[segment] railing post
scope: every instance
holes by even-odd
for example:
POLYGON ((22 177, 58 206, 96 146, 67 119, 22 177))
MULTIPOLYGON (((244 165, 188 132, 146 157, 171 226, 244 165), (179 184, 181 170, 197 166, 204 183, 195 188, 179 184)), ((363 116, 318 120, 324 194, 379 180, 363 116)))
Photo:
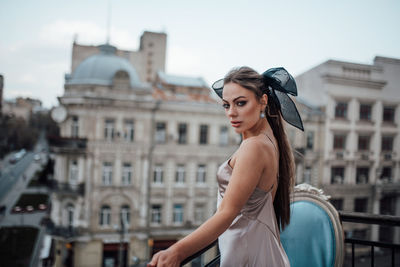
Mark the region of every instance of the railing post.
POLYGON ((371 267, 374 267, 374 246, 371 246, 371 267))
POLYGON ((392 248, 392 267, 395 267, 395 250, 396 249, 392 248))

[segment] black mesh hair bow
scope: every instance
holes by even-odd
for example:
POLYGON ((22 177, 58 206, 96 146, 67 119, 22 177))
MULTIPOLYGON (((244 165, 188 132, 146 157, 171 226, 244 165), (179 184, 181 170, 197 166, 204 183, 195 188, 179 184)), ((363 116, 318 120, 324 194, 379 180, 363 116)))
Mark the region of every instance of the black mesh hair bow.
MULTIPOLYGON (((288 95, 289 94, 297 97, 297 87, 294 79, 291 74, 282 67, 268 69, 262 74, 267 90, 267 95, 271 97, 279 109, 283 119, 288 123, 297 128, 304 131, 303 124, 299 113, 294 103, 288 95)), ((220 98, 222 98, 222 93, 224 85, 224 81, 225 80, 221 79, 217 81, 212 85, 213 89, 220 98)))

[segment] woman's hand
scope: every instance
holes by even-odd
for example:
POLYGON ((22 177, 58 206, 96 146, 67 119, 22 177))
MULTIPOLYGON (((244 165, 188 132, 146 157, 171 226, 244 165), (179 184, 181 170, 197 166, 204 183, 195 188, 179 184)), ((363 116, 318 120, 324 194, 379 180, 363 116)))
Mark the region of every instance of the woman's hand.
POLYGON ((171 247, 171 248, 159 252, 154 255, 150 263, 148 263, 147 267, 179 267, 181 261, 177 252, 171 247))

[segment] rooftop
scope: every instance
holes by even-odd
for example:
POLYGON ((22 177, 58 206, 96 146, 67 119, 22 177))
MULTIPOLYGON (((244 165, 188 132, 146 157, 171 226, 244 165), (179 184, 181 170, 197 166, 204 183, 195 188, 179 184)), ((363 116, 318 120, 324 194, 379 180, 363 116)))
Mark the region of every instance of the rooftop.
POLYGON ((172 85, 180 86, 193 87, 209 87, 202 77, 195 77, 181 76, 166 74, 166 73, 162 71, 158 71, 157 74, 161 82, 172 85))
POLYGON ((129 77, 131 87, 140 87, 141 83, 138 75, 135 69, 128 60, 116 55, 115 56, 116 48, 110 45, 103 45, 99 46, 101 53, 90 56, 81 63, 78 66, 72 74, 66 78, 66 84, 87 84, 104 85, 108 86, 113 84, 113 80, 116 73, 121 71, 126 73, 129 77))

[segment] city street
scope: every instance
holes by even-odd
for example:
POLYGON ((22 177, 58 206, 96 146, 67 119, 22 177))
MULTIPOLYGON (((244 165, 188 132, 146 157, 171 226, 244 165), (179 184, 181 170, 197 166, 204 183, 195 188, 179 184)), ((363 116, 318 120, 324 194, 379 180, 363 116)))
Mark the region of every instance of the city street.
POLYGON ((41 187, 28 187, 29 182, 33 178, 35 173, 45 165, 47 161, 47 152, 43 151, 48 151, 47 144, 44 138, 41 138, 33 151, 28 151, 24 157, 14 164, 10 164, 8 160, 12 155, 5 156, 1 165, 2 167, 2 172, 0 178, 0 206, 4 207, 0 216, 0 227, 17 227, 21 226, 36 227, 39 229, 39 234, 34 247, 32 254, 31 266, 37 266, 39 259, 39 253, 42 246, 43 235, 45 231, 40 224, 42 218, 46 215, 47 211, 38 211, 14 213, 12 211, 15 204, 23 193, 40 193, 48 194, 48 189, 41 187), (34 160, 34 155, 39 153, 41 156, 40 160, 34 160))

